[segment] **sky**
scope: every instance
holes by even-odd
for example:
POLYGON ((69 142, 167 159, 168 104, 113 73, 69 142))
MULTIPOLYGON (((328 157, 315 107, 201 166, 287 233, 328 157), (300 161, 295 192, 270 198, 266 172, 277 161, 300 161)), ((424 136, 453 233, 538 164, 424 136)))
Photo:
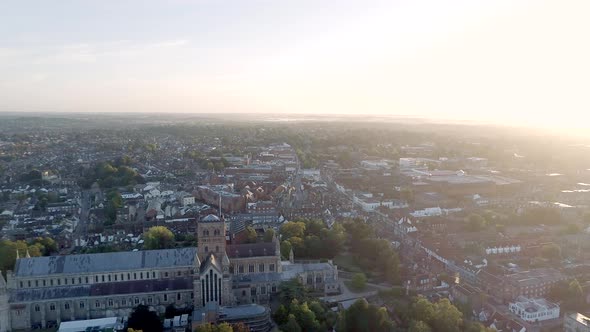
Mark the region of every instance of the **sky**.
POLYGON ((152 112, 362 114, 400 115, 546 126, 590 128, 590 1, 584 0, 443 0, 332 0, 111 0, 10 1, 0 0, 0 111, 109 112, 152 112))

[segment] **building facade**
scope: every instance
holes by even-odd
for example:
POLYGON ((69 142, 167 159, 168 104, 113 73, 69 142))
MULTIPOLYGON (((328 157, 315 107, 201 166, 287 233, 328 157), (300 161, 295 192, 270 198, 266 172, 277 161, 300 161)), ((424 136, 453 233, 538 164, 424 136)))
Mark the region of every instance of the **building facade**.
POLYGON ((525 321, 530 322, 537 322, 559 318, 560 312, 560 307, 556 304, 540 298, 534 299, 520 296, 514 301, 509 304, 509 310, 516 315, 525 321))
POLYGON ((210 215, 201 220, 197 226, 198 247, 143 251, 26 258, 17 259, 14 271, 8 271, 6 280, 0 275, 0 332, 23 329, 54 327, 64 321, 129 315, 136 306, 143 304, 162 314, 170 304, 180 308, 219 308, 254 303, 265 304, 278 289, 280 282, 297 276, 312 289, 324 291, 336 285, 338 276, 336 267, 330 263, 304 264, 289 264, 288 272, 283 273, 283 263, 280 259, 280 246, 276 238, 271 243, 238 244, 226 245, 226 235, 225 222, 216 216, 210 215), (310 283, 308 275, 313 275, 310 283))

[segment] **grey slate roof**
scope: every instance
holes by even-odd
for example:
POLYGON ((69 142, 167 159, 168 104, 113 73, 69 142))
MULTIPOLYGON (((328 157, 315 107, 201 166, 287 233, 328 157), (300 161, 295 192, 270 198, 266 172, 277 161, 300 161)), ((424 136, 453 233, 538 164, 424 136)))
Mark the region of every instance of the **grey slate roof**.
POLYGON ((268 243, 264 242, 262 243, 241 244, 227 245, 226 248, 226 252, 229 258, 258 257, 267 256, 274 256, 276 248, 274 243, 270 242, 268 243))
POLYGON ((192 277, 186 277, 182 278, 153 280, 128 281, 124 282, 101 283, 92 285, 90 291, 90 296, 98 296, 115 295, 130 294, 149 293, 166 291, 187 290, 191 290, 193 287, 193 282, 192 277))
POLYGON ((74 298, 85 298, 95 296, 120 295, 127 294, 136 294, 166 291, 191 290, 193 286, 191 277, 168 279, 154 280, 144 280, 121 282, 102 283, 90 285, 51 287, 27 289, 20 289, 12 291, 10 295, 10 302, 16 303, 33 301, 74 298))
POLYGON ((164 268, 182 266, 193 266, 196 252, 195 246, 190 248, 183 248, 130 252, 122 252, 43 257, 21 258, 16 262, 15 273, 16 277, 32 277, 59 274, 94 273, 107 272, 113 272, 131 270, 155 268, 164 268))
POLYGON ((42 300, 63 299, 67 298, 88 297, 90 294, 90 285, 83 285, 79 286, 57 287, 48 288, 20 289, 11 292, 9 302, 14 303, 25 302, 42 300))

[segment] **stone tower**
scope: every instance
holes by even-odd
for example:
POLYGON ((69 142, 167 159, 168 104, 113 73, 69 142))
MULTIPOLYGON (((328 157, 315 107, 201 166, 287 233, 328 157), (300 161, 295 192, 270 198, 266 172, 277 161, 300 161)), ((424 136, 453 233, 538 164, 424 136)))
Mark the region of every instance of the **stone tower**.
POLYGON ((197 249, 199 261, 204 262, 207 256, 211 253, 215 255, 219 261, 222 261, 225 254, 226 242, 226 235, 225 222, 218 217, 212 214, 210 214, 202 219, 198 224, 197 231, 198 247, 197 249))
POLYGON ((231 305, 235 302, 231 292, 231 277, 229 273, 229 259, 226 253, 226 235, 225 222, 217 216, 211 214, 202 219, 198 224, 197 231, 198 246, 197 249, 197 257, 195 257, 195 277, 193 281, 194 302, 195 308, 225 306, 231 305))
POLYGON ((11 330, 9 309, 7 284, 0 270, 0 332, 6 332, 11 330))

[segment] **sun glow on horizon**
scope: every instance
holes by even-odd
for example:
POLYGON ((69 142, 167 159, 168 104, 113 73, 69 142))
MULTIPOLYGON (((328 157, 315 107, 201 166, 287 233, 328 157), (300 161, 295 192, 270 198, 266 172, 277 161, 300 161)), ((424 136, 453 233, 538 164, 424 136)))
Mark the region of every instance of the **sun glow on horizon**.
POLYGON ((136 0, 115 4, 87 3, 88 8, 77 2, 53 6, 41 3, 33 9, 17 4, 1 4, 0 11, 8 14, 0 33, 0 111, 153 112, 236 112, 338 114, 405 114, 418 116, 552 127, 590 128, 590 46, 585 41, 590 30, 590 1, 576 0, 559 2, 523 0, 511 1, 367 1, 318 2, 309 0, 277 2, 257 1, 249 4, 227 0, 216 2, 155 2, 143 9, 136 0), (67 14, 70 19, 60 21, 67 14))

